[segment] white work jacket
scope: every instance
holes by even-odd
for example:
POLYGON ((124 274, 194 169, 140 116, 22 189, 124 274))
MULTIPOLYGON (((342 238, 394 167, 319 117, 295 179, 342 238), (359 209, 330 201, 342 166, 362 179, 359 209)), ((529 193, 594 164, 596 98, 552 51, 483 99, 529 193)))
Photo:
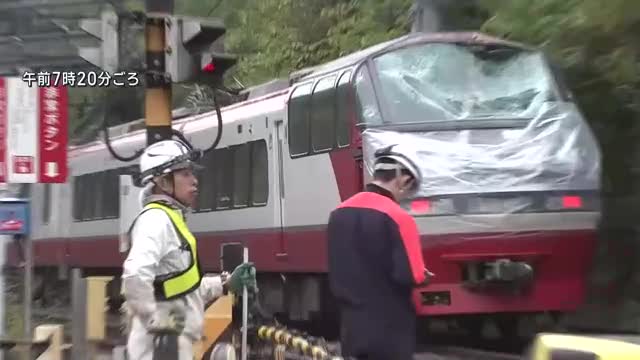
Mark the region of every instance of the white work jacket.
MULTIPOLYGON (((190 261, 190 252, 181 248, 181 241, 168 215, 162 209, 150 209, 138 217, 130 235, 131 247, 123 266, 123 291, 131 317, 131 333, 146 331, 144 327, 159 306, 165 306, 164 302, 156 302, 154 295, 153 282, 155 276, 188 269, 190 261)), ((202 338, 203 321, 205 305, 221 296, 223 292, 220 276, 204 276, 198 289, 180 298, 170 301, 175 302, 182 302, 185 309, 185 327, 182 334, 196 342, 202 338)), ((165 204, 184 214, 185 209, 168 196, 158 195, 145 197, 142 206, 150 202, 161 200, 165 204)))

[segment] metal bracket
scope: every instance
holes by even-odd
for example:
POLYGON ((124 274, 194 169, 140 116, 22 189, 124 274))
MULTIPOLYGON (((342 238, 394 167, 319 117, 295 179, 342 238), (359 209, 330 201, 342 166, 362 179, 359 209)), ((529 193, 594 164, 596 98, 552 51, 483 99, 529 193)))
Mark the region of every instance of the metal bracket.
POLYGON ((166 87, 171 85, 171 81, 170 76, 166 73, 162 71, 147 70, 145 73, 146 86, 149 88, 159 88, 166 87))

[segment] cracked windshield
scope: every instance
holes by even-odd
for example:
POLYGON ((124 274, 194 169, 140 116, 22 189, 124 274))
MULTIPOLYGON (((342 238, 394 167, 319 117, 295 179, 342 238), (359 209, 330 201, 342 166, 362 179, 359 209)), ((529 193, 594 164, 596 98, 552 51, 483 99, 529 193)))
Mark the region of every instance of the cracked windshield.
POLYGON ((545 62, 540 53, 510 48, 488 49, 484 47, 477 48, 461 45, 437 44, 413 46, 382 55, 374 59, 374 70, 380 79, 380 92, 390 107, 389 119, 393 122, 443 121, 461 119, 512 118, 528 118, 545 101, 552 100, 553 89, 545 62))
POLYGON ((640 359, 640 140, 640 2, 636 0, 508 0, 0 0, 0 360, 194 360, 275 359, 512 360, 613 359, 640 359))

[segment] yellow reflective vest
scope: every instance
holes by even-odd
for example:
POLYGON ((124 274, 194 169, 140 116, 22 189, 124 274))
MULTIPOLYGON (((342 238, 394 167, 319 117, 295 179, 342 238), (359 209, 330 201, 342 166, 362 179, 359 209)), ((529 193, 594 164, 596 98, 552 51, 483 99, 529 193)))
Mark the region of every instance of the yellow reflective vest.
POLYGON ((184 270, 156 276, 153 283, 156 299, 160 301, 165 300, 171 300, 186 295, 197 289, 200 285, 202 278, 202 273, 197 254, 197 243, 195 238, 188 228, 181 214, 177 211, 165 205, 155 202, 153 202, 146 205, 140 214, 151 209, 161 209, 168 215, 183 245, 190 253, 190 259, 189 266, 184 270))

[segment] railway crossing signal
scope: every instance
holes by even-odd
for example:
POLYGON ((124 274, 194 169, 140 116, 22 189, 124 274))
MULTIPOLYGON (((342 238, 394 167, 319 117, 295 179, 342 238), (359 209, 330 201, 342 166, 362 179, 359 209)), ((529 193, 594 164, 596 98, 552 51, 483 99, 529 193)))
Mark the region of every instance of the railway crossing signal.
POLYGON ((165 62, 166 70, 172 82, 205 82, 216 84, 220 82, 225 72, 233 66, 237 60, 234 56, 223 54, 211 49, 215 42, 219 40, 227 31, 221 20, 190 17, 172 16, 165 21, 165 39, 166 47, 165 62))
MULTIPOLYGON (((218 49, 211 50, 226 32, 226 28, 221 20, 162 14, 155 14, 146 19, 151 21, 164 23, 164 76, 171 83, 196 82, 203 82, 215 85, 222 81, 225 72, 236 64, 237 58, 219 51, 225 46, 217 46, 218 49)), ((101 40, 101 46, 91 47, 84 46, 78 47, 78 55, 93 65, 110 73, 118 71, 120 63, 120 53, 119 15, 112 11, 102 11, 100 19, 81 19, 80 28, 91 35, 101 40)), ((148 63, 158 59, 147 59, 147 69, 158 67, 148 63)), ((148 41, 145 50, 150 51, 148 41)))
MULTIPOLYGON (((146 55, 145 74, 146 93, 145 98, 145 122, 147 129, 147 144, 171 138, 173 134, 171 123, 172 83, 193 82, 209 84, 215 88, 222 84, 223 76, 237 61, 236 57, 224 53, 223 46, 213 49, 216 45, 220 45, 222 36, 227 32, 222 20, 173 15, 173 0, 146 0, 147 13, 140 17, 145 21, 145 51, 146 55)), ((123 62, 119 57, 120 34, 119 15, 113 12, 104 11, 99 19, 85 19, 81 21, 81 29, 102 40, 101 46, 96 48, 81 47, 78 52, 80 56, 101 69, 112 73, 119 70, 123 62)))

